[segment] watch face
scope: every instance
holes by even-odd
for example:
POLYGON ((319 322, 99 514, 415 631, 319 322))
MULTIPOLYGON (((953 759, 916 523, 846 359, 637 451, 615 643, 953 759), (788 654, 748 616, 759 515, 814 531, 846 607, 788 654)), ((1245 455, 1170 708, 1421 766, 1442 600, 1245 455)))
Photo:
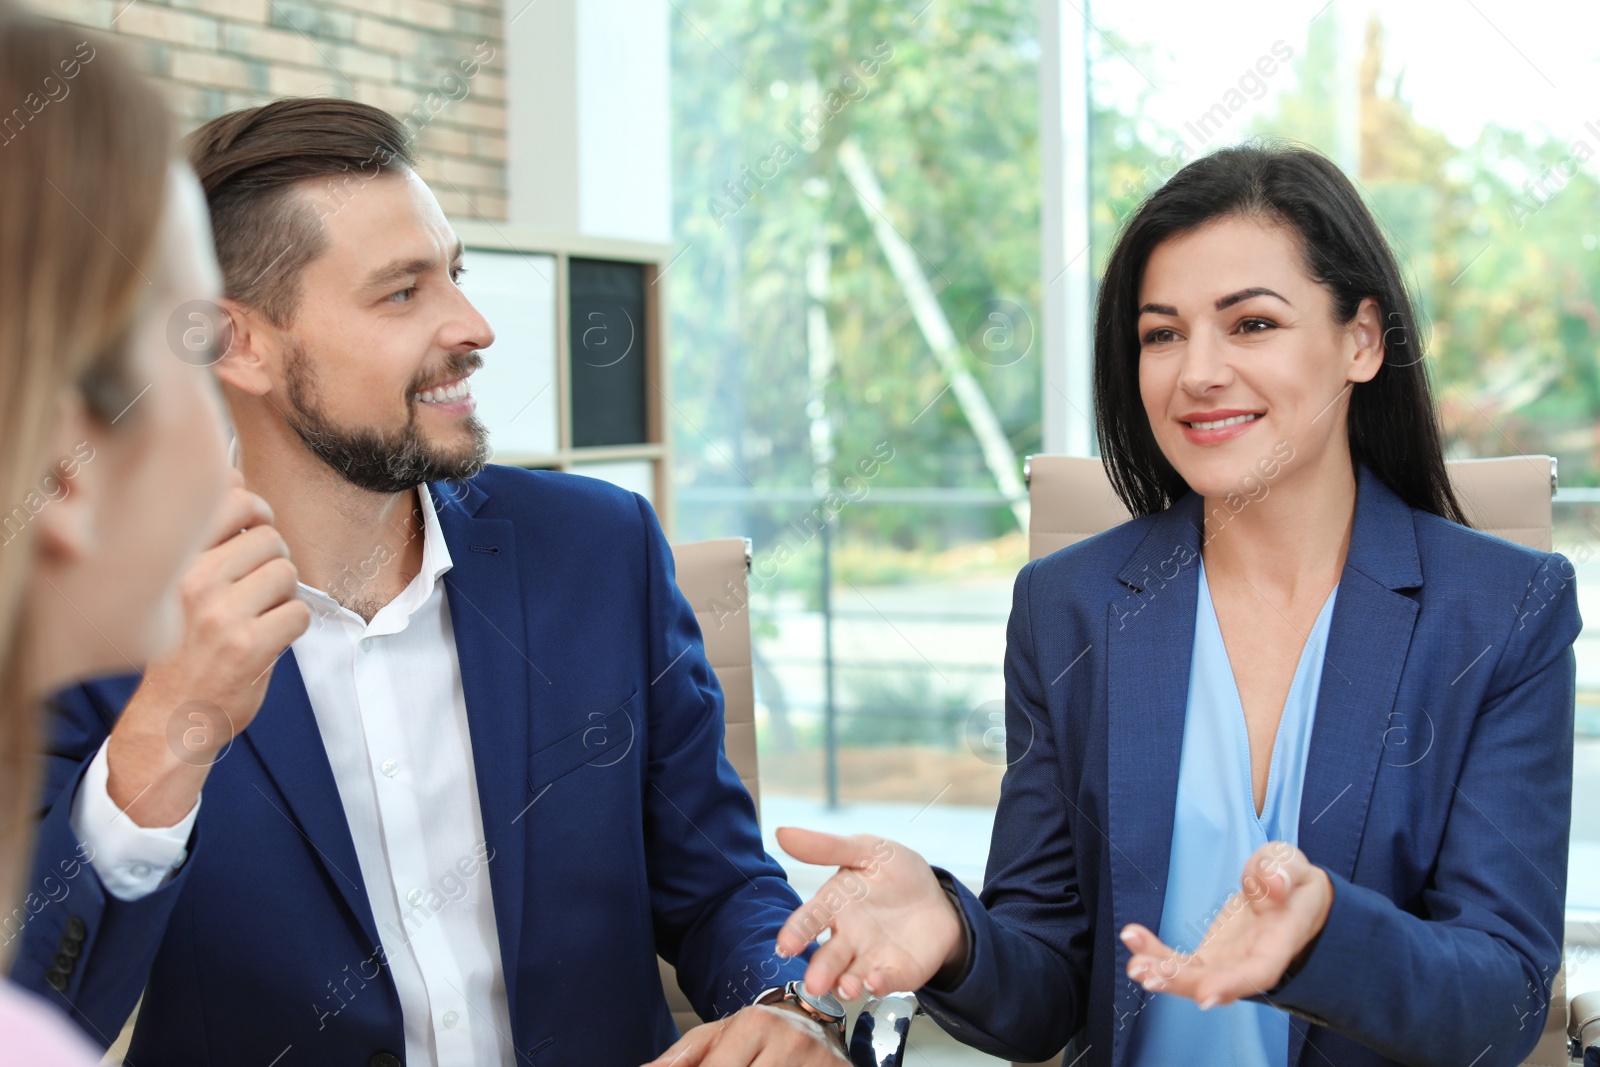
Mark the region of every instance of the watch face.
POLYGON ((822 1015, 835 1020, 841 1020, 845 1018, 846 1013, 842 1004, 830 993, 824 993, 820 995, 812 995, 805 988, 803 982, 795 982, 792 987, 795 994, 801 1001, 822 1015))

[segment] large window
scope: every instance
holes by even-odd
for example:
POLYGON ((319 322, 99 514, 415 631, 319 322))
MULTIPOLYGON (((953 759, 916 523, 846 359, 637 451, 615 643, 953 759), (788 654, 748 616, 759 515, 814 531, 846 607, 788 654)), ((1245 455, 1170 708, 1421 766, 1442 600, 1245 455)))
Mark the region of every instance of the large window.
POLYGON ((962 839, 968 876, 978 882, 1003 765, 997 709, 1010 584, 1027 551, 1017 512, 1022 456, 1039 448, 1037 63, 1033 0, 992 3, 773 5, 744 0, 681 3, 673 32, 677 259, 669 269, 679 539, 745 533, 755 540, 752 592, 765 820, 825 817, 828 802, 852 806, 850 826, 869 825, 909 841, 922 829, 962 839))

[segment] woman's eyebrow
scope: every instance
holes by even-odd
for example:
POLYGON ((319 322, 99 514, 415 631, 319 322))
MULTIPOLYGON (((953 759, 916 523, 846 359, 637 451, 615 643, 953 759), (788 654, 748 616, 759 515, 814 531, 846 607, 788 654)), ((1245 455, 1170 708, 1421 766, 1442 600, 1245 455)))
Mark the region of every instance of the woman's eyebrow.
MULTIPOLYGON (((1280 294, 1269 288, 1257 286, 1246 288, 1220 298, 1215 301, 1214 308, 1219 311, 1245 300, 1257 296, 1271 296, 1292 307, 1292 303, 1280 294)), ((1176 317, 1178 313, 1175 306, 1151 303, 1147 303, 1138 308, 1138 314, 1151 313, 1176 317)))
POLYGON ((1218 299, 1215 303, 1215 309, 1219 311, 1245 300, 1257 296, 1271 296, 1292 307, 1292 303, 1280 294, 1268 288, 1256 286, 1243 289, 1218 299))

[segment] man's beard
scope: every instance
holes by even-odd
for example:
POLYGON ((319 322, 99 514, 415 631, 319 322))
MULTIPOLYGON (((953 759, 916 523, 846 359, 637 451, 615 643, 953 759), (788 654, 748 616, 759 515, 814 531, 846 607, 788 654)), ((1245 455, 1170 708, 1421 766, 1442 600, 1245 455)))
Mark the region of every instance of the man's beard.
MULTIPOLYGON (((336 426, 322 410, 313 372, 303 345, 294 342, 286 364, 287 422, 311 451, 351 484, 373 492, 391 494, 402 492, 432 481, 464 480, 480 472, 490 457, 489 433, 475 415, 466 416, 464 425, 471 435, 470 443, 450 453, 426 442, 418 428, 415 395, 429 384, 427 379, 418 380, 407 392, 408 416, 404 428, 393 434, 368 429, 348 430, 336 426)), ((482 356, 475 352, 452 355, 446 368, 450 380, 464 376, 482 366, 482 356)))

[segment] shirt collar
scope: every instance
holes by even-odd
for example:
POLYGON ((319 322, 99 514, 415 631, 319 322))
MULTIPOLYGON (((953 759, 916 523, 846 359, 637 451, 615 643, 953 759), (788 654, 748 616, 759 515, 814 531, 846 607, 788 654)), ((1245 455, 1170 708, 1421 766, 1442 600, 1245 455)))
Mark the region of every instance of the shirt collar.
POLYGON ((421 573, 428 575, 429 586, 453 567, 453 561, 439 521, 431 493, 427 485, 420 485, 416 490, 420 498, 423 516, 424 538, 424 553, 421 573))

